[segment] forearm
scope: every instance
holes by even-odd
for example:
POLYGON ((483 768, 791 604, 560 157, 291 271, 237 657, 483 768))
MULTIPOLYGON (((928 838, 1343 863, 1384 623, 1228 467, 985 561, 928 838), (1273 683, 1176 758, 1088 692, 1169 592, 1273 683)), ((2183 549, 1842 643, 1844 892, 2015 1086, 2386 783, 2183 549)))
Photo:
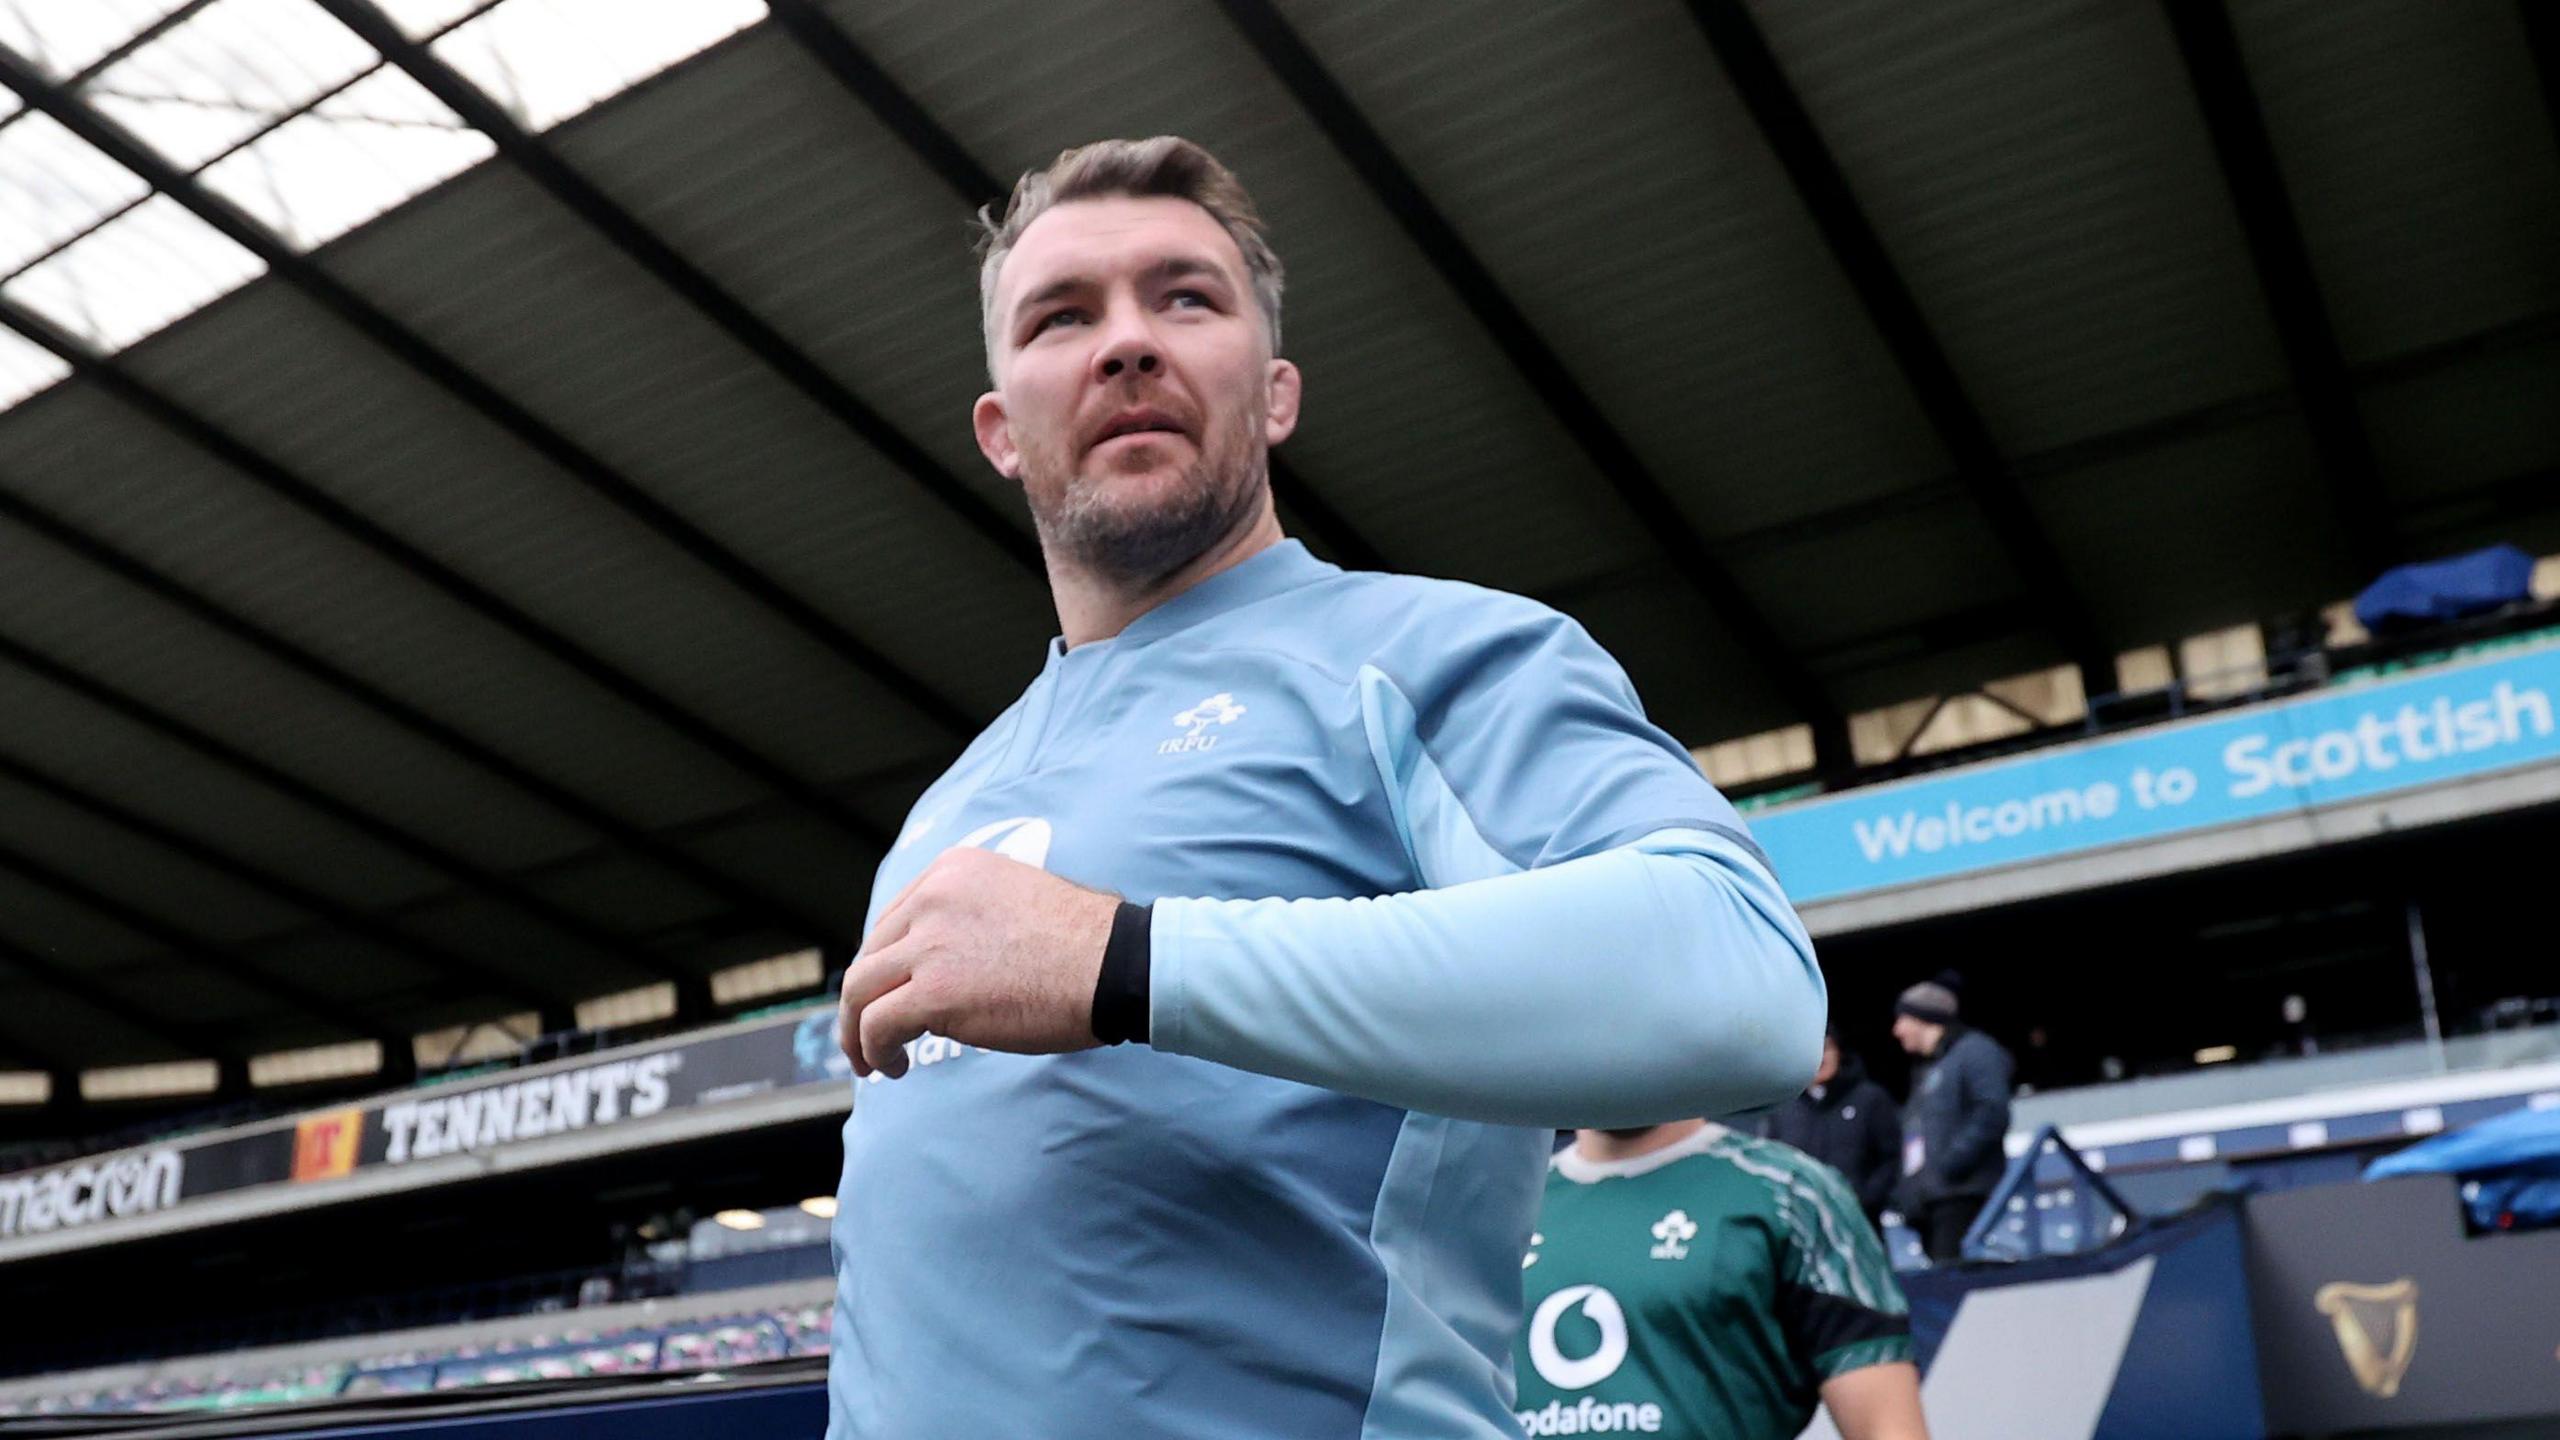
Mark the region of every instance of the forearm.
POLYGON ((1723 836, 1677 830, 1564 865, 1373 900, 1158 901, 1152 922, 1151 1041, 1159 1048, 1455 1118, 1544 1127, 1623 1126, 1726 1113, 1779 1101, 1806 1083, 1819 1049, 1825 990, 1802 927, 1768 873, 1723 836))
POLYGON ((1820 1386, 1821 1398, 1843 1440, 1929 1440, 1921 1405, 1918 1368, 1907 1361, 1867 1366, 1841 1373, 1820 1386))

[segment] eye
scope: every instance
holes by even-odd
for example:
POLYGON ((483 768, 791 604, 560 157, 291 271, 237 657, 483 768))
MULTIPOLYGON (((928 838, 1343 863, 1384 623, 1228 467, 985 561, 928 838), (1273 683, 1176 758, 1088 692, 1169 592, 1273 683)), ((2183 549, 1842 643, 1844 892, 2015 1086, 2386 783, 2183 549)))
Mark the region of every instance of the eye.
POLYGON ((1182 289, 1170 292, 1167 297, 1167 305, 1176 308, 1190 308, 1215 309, 1214 303, 1206 293, 1195 289, 1182 289))
POLYGON ((1079 308, 1067 307, 1043 315, 1032 327, 1032 335, 1036 336, 1061 327, 1061 323, 1081 323, 1085 313, 1079 308))

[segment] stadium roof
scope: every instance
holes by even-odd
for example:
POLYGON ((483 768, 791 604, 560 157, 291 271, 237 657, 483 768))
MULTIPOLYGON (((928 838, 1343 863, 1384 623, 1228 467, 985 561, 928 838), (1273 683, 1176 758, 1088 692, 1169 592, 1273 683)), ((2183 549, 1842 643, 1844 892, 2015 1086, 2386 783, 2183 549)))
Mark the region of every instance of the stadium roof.
POLYGON ((2063 663, 2105 684, 2118 651, 2338 600, 2386 564, 2501 539, 2560 549, 2560 12, 2535 4, 2320 0, 2237 4, 1431 5, 781 0, 0 0, 0 1026, 0 1065, 54 1071, 409 1034, 671 980, 694 1009, 715 966, 856 935, 871 869, 911 795, 1035 672, 1052 620, 1020 501, 974 454, 965 414, 982 381, 964 220, 1011 175, 1085 138, 1177 131, 1208 143, 1254 187, 1290 266, 1289 349, 1310 374, 1307 420, 1274 476, 1290 528, 1344 563, 1454 576, 1537 595, 1580 617, 1626 661, 1658 719, 1692 744, 1808 722, 1834 758, 1848 713, 2063 663))

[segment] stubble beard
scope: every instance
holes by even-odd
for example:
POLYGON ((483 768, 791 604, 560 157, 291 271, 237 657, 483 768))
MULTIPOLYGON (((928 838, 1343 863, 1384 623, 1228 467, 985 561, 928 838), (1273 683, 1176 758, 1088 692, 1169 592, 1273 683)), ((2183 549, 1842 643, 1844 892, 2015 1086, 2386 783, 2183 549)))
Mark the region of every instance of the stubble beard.
POLYGON ((1088 474, 1063 457, 1041 457, 1035 464, 1062 474, 1060 484, 1027 486, 1029 495, 1054 494, 1058 499, 1045 505, 1033 500, 1033 515, 1044 549, 1069 559, 1077 568, 1129 594, 1149 591, 1247 522, 1258 504, 1265 461, 1251 442, 1249 413, 1220 444, 1219 437, 1204 436, 1197 459, 1183 469, 1169 496, 1136 502, 1114 494, 1121 477, 1088 474))

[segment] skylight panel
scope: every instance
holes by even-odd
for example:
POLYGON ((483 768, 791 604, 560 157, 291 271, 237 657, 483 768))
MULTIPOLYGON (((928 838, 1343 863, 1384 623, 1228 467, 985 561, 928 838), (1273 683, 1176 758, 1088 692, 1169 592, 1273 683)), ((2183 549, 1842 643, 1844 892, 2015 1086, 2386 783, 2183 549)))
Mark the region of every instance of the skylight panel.
POLYGON ((13 331, 0 327, 0 409, 5 409, 57 382, 69 374, 70 366, 51 352, 25 339, 13 331))
POLYGON ((485 0, 375 0, 375 4, 412 40, 433 34, 488 6, 485 0))
POLYGON ((490 155, 495 146, 400 71, 384 68, 204 171, 205 183, 275 228, 299 249, 308 249, 326 242, 490 155))
MULTIPOLYGON (((44 114, 22 114, 0 129, 0 276, 6 276, 119 209, 145 196, 147 184, 44 114)), ((0 0, 1 14, 10 0, 0 0)))
POLYGON ((165 196, 156 196, 4 285, 0 292, 36 310, 109 352, 121 349, 263 272, 261 261, 165 196))
POLYGON ((66 78, 89 66, 153 24, 181 8, 181 0, 0 0, 0 44, 57 78, 66 78))
POLYGON ((218 0, 99 74, 82 92, 97 108, 183 168, 193 169, 240 140, 287 117, 380 61, 370 47, 307 0, 218 0))
POLYGON ((494 10, 458 28, 433 45, 436 54, 476 82, 530 130, 544 130, 764 17, 763 0, 509 0, 494 10))

